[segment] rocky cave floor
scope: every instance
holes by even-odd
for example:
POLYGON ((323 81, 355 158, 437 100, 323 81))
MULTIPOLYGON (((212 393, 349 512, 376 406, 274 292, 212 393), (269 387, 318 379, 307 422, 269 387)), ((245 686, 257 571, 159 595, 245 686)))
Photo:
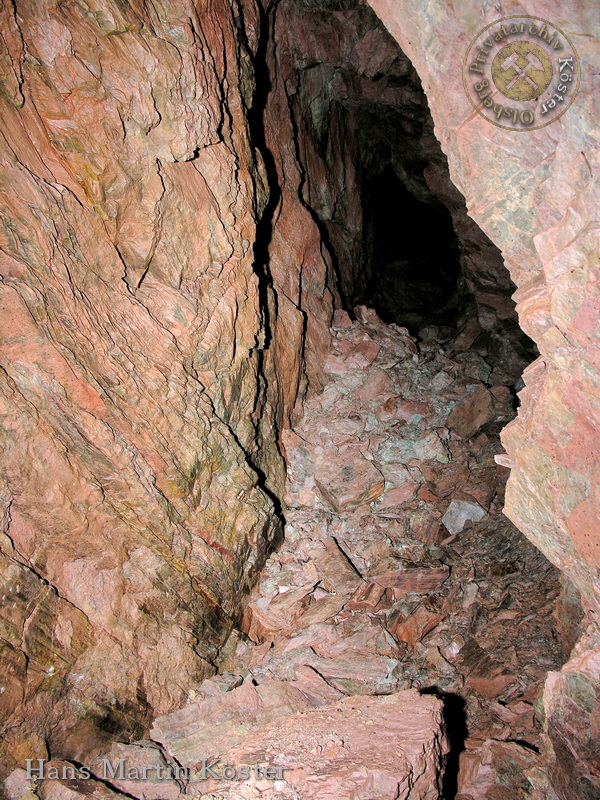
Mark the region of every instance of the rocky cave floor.
POLYGON ((187 706, 155 721, 149 741, 134 745, 114 744, 109 758, 127 758, 128 764, 175 763, 189 767, 220 753, 224 763, 273 763, 291 768, 291 780, 203 781, 197 771, 188 783, 172 780, 140 783, 111 779, 110 787, 134 797, 175 798, 182 792, 193 797, 278 800, 341 798, 546 798, 547 790, 542 751, 540 704, 545 675, 566 661, 564 615, 573 612, 555 569, 502 514, 504 486, 507 474, 497 433, 515 413, 505 369, 488 365, 475 319, 450 341, 448 330, 434 326, 420 330, 418 341, 401 327, 383 324, 374 311, 359 306, 355 322, 341 310, 334 317, 333 348, 324 365, 328 381, 322 393, 307 400, 302 421, 284 435, 288 472, 285 543, 269 560, 247 606, 240 632, 231 637, 221 657, 219 674, 191 692, 187 706), (437 701, 421 695, 443 697, 450 750, 445 778, 436 766, 447 743, 435 739, 437 701))

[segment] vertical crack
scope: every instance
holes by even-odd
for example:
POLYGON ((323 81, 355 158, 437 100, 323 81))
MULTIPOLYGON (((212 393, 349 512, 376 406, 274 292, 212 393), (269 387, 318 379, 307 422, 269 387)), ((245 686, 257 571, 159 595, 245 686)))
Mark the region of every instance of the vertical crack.
POLYGON ((273 0, 264 5, 257 3, 259 26, 255 51, 251 48, 246 31, 242 3, 238 0, 239 32, 241 45, 246 50, 254 72, 254 88, 247 116, 250 145, 263 162, 266 179, 266 201, 262 209, 258 197, 256 204, 258 216, 253 247, 253 270, 257 278, 259 305, 262 317, 262 334, 255 349, 257 360, 257 386, 251 418, 255 429, 254 454, 247 454, 250 464, 258 477, 260 487, 272 501, 276 516, 284 523, 282 501, 269 486, 269 474, 256 462, 260 457, 262 436, 265 425, 272 430, 273 441, 278 450, 278 430, 276 418, 268 397, 268 383, 266 355, 273 340, 273 330, 278 311, 277 295, 273 282, 270 266, 270 249, 276 212, 281 200, 282 192, 275 157, 267 143, 265 117, 268 100, 272 87, 272 82, 268 59, 270 46, 273 41, 273 28, 275 20, 275 13, 279 0, 273 0))
POLYGON ((279 177, 274 156, 266 141, 265 114, 269 95, 272 88, 271 76, 268 64, 268 47, 273 38, 273 30, 276 8, 280 0, 274 0, 265 7, 258 2, 259 24, 256 52, 252 52, 245 32, 243 10, 239 1, 238 5, 241 22, 241 35, 251 61, 254 72, 255 85, 251 103, 247 113, 248 126, 251 145, 259 154, 263 161, 267 182, 267 197, 266 202, 257 222, 255 240, 253 247, 253 268, 258 280, 260 305, 263 315, 264 339, 260 351, 268 349, 273 337, 272 318, 277 314, 277 298, 270 269, 270 246, 272 238, 275 213, 282 195, 279 177))

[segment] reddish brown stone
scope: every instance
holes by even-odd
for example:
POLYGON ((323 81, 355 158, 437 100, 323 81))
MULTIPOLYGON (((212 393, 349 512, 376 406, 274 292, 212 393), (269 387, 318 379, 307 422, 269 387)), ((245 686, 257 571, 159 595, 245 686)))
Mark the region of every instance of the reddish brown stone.
POLYGON ((418 487, 417 481, 407 480, 402 486, 389 489, 377 500, 377 509, 386 509, 396 505, 406 503, 414 497, 418 487))
POLYGON ((350 611, 364 611, 373 612, 379 609, 385 608, 389 603, 384 596, 387 593, 385 587, 374 582, 365 583, 358 588, 348 602, 346 603, 345 608, 350 611))
POLYGON ((418 492, 419 498, 427 502, 435 502, 439 500, 439 496, 433 493, 432 493, 430 489, 426 487, 422 487, 418 492))
POLYGON ((358 572, 333 538, 327 538, 324 543, 325 552, 314 561, 323 586, 326 590, 340 594, 349 594, 355 591, 357 587, 363 583, 362 578, 358 572))
MULTIPOLYGON (((487 509, 494 488, 471 462, 490 457, 497 412, 508 413, 512 381, 471 353, 439 361, 426 386, 452 390, 446 397, 419 395, 408 381, 400 390, 380 376, 406 360, 424 370, 415 341, 399 326, 386 328, 374 311, 360 306, 353 325, 343 311, 334 316, 337 351, 329 362, 331 304, 337 290, 322 239, 323 224, 339 252, 342 272, 357 264, 365 236, 350 223, 362 216, 361 195, 340 120, 351 106, 349 84, 367 86, 357 104, 378 97, 414 113, 421 148, 432 148, 435 139, 410 82, 394 87, 384 76, 390 64, 411 67, 380 28, 356 23, 353 10, 281 3, 288 16, 269 19, 282 60, 273 64, 264 135, 275 169, 265 169, 246 116, 263 56, 259 6, 212 0, 205 7, 165 2, 158 17, 149 6, 108 3, 100 15, 66 2, 2 7, 2 219, 1 250, 3 471, 2 478, 4 638, 3 764, 50 750, 79 758, 98 743, 90 720, 98 720, 122 739, 141 735, 152 715, 175 708, 208 673, 280 527, 272 497, 283 495, 284 467, 275 437, 290 422, 298 395, 307 407, 324 384, 324 362, 346 383, 331 405, 369 403, 356 425, 321 423, 325 482, 315 491, 315 462, 307 448, 307 486, 297 507, 318 512, 311 529, 298 532, 298 562, 279 562, 285 574, 264 608, 257 594, 253 636, 272 636, 278 653, 306 600, 287 593, 318 576, 303 544, 337 524, 353 546, 373 534, 369 503, 378 499, 390 541, 405 560, 421 563, 423 547, 407 534, 421 528, 424 499, 405 498, 410 482, 382 484, 383 460, 448 459, 473 466, 473 477, 455 484, 487 509), (259 221, 270 240, 267 274, 254 249, 259 221), (453 400, 455 429, 447 439, 437 403, 453 400), (487 416, 487 388, 468 389, 488 374, 495 416, 487 416), (337 462, 331 448, 360 436, 367 434, 337 462), (466 442, 490 421, 490 434, 467 453, 466 442), (378 392, 382 398, 380 420, 398 427, 373 430, 378 392), (327 114, 327 94, 343 113, 327 114), (365 377, 371 367, 380 370, 376 385, 365 377), (411 500, 411 521, 398 506, 411 500)), ((574 579, 588 607, 598 609, 597 420, 592 407, 598 380, 595 198, 592 93, 581 88, 576 107, 554 126, 515 138, 478 118, 468 103, 458 76, 471 32, 488 22, 469 6, 436 0, 424 11, 412 0, 372 0, 419 70, 456 184, 468 199, 470 213, 500 245, 516 283, 522 325, 535 337, 543 356, 526 374, 519 419, 507 431, 508 513, 543 551, 574 579), (432 41, 448 55, 444 67, 432 51, 432 41)), ((510 282, 498 266, 499 255, 472 222, 436 158, 423 169, 417 184, 449 206, 461 241, 463 275, 476 296, 477 314, 453 345, 497 336, 496 323, 515 324, 510 282)), ((453 563, 465 589, 458 624, 473 625, 499 607, 498 620, 529 628, 523 607, 544 608, 508 555, 492 570, 484 540, 473 528, 477 559, 459 539, 453 563)), ((594 725, 574 726, 567 710, 598 680, 595 662, 584 676, 567 670, 555 686, 556 786, 567 797, 573 781, 597 768, 585 735, 594 725)), ((595 65, 594 38, 579 7, 567 3, 562 12, 572 21, 583 64, 595 65)), ((328 629, 340 596, 315 600, 304 621, 328 629)), ((495 671, 502 654, 494 653, 489 674, 472 674, 482 694, 494 692, 507 674, 495 671)), ((356 564, 367 576, 386 568, 371 549, 357 546, 356 564)), ((337 678, 368 686, 368 670, 349 658, 337 678)), ((337 566, 322 565, 323 581, 337 590, 353 587, 337 566)), ((454 493, 446 474, 423 495, 429 505, 454 493)), ((284 669, 266 647, 247 662, 258 670, 284 669)), ((486 632, 485 647, 512 648, 500 624, 486 632)), ((380 686, 394 687, 388 662, 374 660, 380 686)), ((500 492, 481 528, 499 526, 500 492)), ((542 673, 553 661, 534 632, 542 673)), ((545 14, 541 0, 531 0, 524 11, 545 14)), ((423 661, 445 670, 434 648, 423 661)), ((520 636, 516 653, 533 674, 520 636)), ((546 587, 547 566, 531 572, 546 587)), ((417 146, 408 158, 426 164, 417 146)), ((359 790, 373 793, 378 776, 359 790)))
MULTIPOLYGON (((435 796, 440 757, 448 749, 445 740, 439 737, 441 714, 439 701, 430 696, 420 696, 415 690, 381 697, 360 697, 346 698, 326 708, 288 716, 248 731, 240 743, 234 742, 224 752, 223 762, 250 764, 270 762, 288 767, 283 776, 285 780, 276 785, 279 794, 291 793, 306 800, 319 800, 328 796, 340 800, 355 800, 359 797, 386 800, 412 796, 426 800, 435 796)), ((189 787, 195 794, 216 791, 227 800, 239 798, 240 784, 232 781, 195 781, 189 787)), ((252 781, 251 785, 257 795, 275 798, 273 781, 252 781)))
POLYGON ((442 541, 447 535, 446 529, 443 526, 439 520, 433 520, 425 525, 423 528, 418 529, 416 533, 420 540, 427 544, 436 544, 442 541))
POLYGON ((493 395, 480 383, 467 397, 464 401, 458 403, 447 419, 447 426, 454 430, 465 440, 472 438, 480 428, 492 420, 494 416, 494 410, 493 395))
POLYGON ((333 318, 332 323, 332 327, 342 329, 352 327, 353 323, 348 314, 345 310, 341 309, 336 309, 333 318))
POLYGON ((316 469, 315 482, 323 498, 333 510, 338 512, 355 510, 362 505, 366 505, 380 497, 384 489, 384 478, 372 463, 363 456, 359 447, 349 445, 339 451, 342 460, 333 459, 330 454, 323 453, 315 465, 316 469))
POLYGON ((372 580, 379 585, 383 587, 393 589, 398 592, 406 593, 410 592, 419 593, 428 593, 437 589, 445 582, 450 573, 450 569, 446 566, 441 567, 415 568, 398 571, 375 576, 372 580))
POLYGON ((471 639, 466 642, 460 653, 460 660, 470 685, 480 694, 489 699, 499 696, 506 688, 516 680, 516 676, 488 655, 475 640, 471 639))
POLYGON ((411 648, 437 626, 443 620, 443 615, 433 608, 426 605, 422 604, 406 619, 391 626, 389 631, 400 641, 406 642, 411 648))
POLYGON ((267 597, 248 603, 244 610, 241 626, 242 630, 252 641, 259 643, 273 639, 278 632, 290 629, 294 622, 308 604, 304 601, 313 589, 312 583, 299 588, 280 593, 269 601, 267 597))
POLYGON ((526 796, 536 800, 545 798, 549 789, 547 777, 544 773, 542 757, 537 753, 514 742, 473 739, 460 757, 460 767, 457 800, 473 799, 510 800, 526 791, 526 796))

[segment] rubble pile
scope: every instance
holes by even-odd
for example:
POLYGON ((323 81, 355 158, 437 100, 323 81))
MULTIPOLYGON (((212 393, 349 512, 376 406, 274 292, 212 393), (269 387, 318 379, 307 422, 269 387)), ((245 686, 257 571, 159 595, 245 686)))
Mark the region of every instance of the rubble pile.
POLYGON ((546 673, 561 666, 566 656, 556 632, 564 599, 557 571, 502 514, 506 464, 497 433, 514 415, 514 398, 505 381, 510 364, 494 369, 473 345, 481 331, 474 320, 450 343, 447 331, 436 327, 421 330, 418 342, 403 328, 382 323, 374 311, 359 306, 354 323, 345 312, 335 312, 333 351, 324 364, 330 380, 324 391, 307 402, 302 422, 284 435, 288 472, 286 537, 282 548, 271 558, 246 609, 243 628, 248 637, 224 665, 230 672, 248 673, 256 680, 294 680, 298 670, 309 668, 342 694, 380 694, 413 688, 447 697, 449 728, 467 733, 460 776, 466 796, 478 796, 484 785, 525 786, 523 797, 544 797, 541 696, 546 673), (508 777, 498 765, 507 760, 516 765, 508 777))
MULTIPOLYGON (((285 541, 267 564, 245 608, 240 628, 221 652, 218 675, 203 682, 182 709, 156 719, 150 734, 153 743, 113 746, 111 758, 158 759, 191 769, 187 780, 144 784, 144 799, 193 797, 280 800, 347 798, 379 799, 456 797, 464 800, 547 797, 547 778, 543 768, 542 695, 545 673, 561 666, 568 655, 559 644, 568 640, 560 611, 568 601, 557 572, 502 514, 503 488, 508 472, 497 433, 514 414, 513 394, 506 383, 512 365, 492 366, 485 359, 485 338, 475 320, 466 324, 456 338, 437 326, 421 330, 418 340, 397 325, 385 325, 370 308, 358 307, 355 321, 341 310, 333 317, 333 347, 324 364, 328 382, 322 392, 307 399, 302 420, 283 436, 288 471, 285 541), (277 780, 257 776, 242 782, 201 773, 206 760, 216 758, 223 764, 277 764, 287 769, 277 780)), ((139 782, 114 780, 111 787, 130 796, 141 796, 139 782)))

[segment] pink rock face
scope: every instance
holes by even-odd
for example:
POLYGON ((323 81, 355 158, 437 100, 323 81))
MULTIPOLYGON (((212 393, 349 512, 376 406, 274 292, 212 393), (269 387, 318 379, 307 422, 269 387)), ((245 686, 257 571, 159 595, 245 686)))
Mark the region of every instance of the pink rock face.
MULTIPOLYGON (((186 704, 154 720, 148 739, 131 744, 117 743, 85 760, 95 777, 102 777, 104 763, 127 762, 122 774, 113 775, 111 784, 132 797, 176 800, 180 784, 171 776, 157 779, 166 762, 191 771, 182 781, 186 796, 210 792, 236 800, 307 798, 440 798, 440 718, 422 717, 434 700, 427 687, 437 686, 465 698, 470 732, 468 774, 485 791, 506 785, 502 745, 524 765, 521 771, 510 770, 511 787, 543 772, 541 755, 519 742, 541 743, 533 702, 539 695, 545 665, 559 667, 564 656, 552 635, 552 612, 559 589, 556 570, 501 516, 499 503, 491 502, 484 518, 455 533, 441 548, 428 546, 417 532, 442 519, 444 510, 478 486, 480 494, 501 492, 503 475, 492 462, 498 438, 486 435, 467 441, 445 428, 457 392, 447 383, 432 394, 430 387, 441 362, 456 367, 457 386, 464 389, 460 373, 470 365, 426 352, 402 360, 411 340, 404 333, 400 342, 389 338, 369 368, 331 376, 323 393, 307 399, 305 419, 284 437, 291 468, 285 539, 266 564, 246 604, 240 631, 230 638, 219 657, 220 674, 189 690, 186 704), (377 503, 339 511, 303 502, 304 482, 310 475, 311 442, 334 431, 367 452, 390 483, 414 474, 423 484, 415 500, 382 511, 377 503), (427 394, 432 414, 424 428, 419 418, 397 438, 395 419, 381 420, 371 413, 373 399, 363 386, 387 371, 391 396, 417 403, 427 394), (221 764, 285 766, 288 774, 279 778, 257 774, 232 784, 201 776, 204 760, 221 764), (427 429, 444 432, 456 470, 437 460, 436 451, 424 447, 415 455, 427 429), (481 742, 499 739, 491 762, 481 742), (139 774, 147 768, 151 777, 140 782, 139 774), (346 400, 331 404, 337 392, 346 400), (426 690, 404 693, 409 686, 426 690)), ((370 321, 336 328, 331 349, 352 354, 352 341, 360 349, 363 330, 383 341, 386 325, 363 309, 360 315, 370 321)), ((46 781, 39 790, 59 798, 92 790, 94 783, 71 787, 46 781)), ((331 472, 344 467, 344 449, 329 448, 331 472)), ((16 769, 7 782, 8 791, 17 795, 23 776, 16 769)), ((561 608, 577 611, 576 597, 565 592, 561 608)), ((482 511, 474 500, 458 502, 482 511)), ((564 637, 574 635, 563 619, 564 637)))
POLYGON ((55 760, 44 764, 45 774, 59 777, 48 778, 40 782, 28 781, 23 777, 27 775, 24 770, 17 770, 12 774, 7 782, 8 795, 11 800, 18 800, 21 796, 29 800, 37 797, 41 800, 85 800, 89 798, 96 800, 123 800, 126 796, 110 788, 102 782, 92 779, 77 779, 78 772, 72 763, 55 760))
POLYGON ((250 143, 245 107, 250 105, 254 81, 237 59, 246 24, 249 51, 257 47, 258 5, 246 2, 242 22, 226 0, 161 4, 160 14, 140 4, 109 3, 90 13, 76 3, 57 4, 41 0, 1 9, 0 209, 0 337, 2 444, 2 576, 5 598, 2 649, 8 677, 1 697, 3 768, 43 754, 45 737, 59 754, 77 759, 111 735, 142 735, 153 714, 165 712, 181 701, 189 687, 214 670, 210 664, 281 525, 261 475, 281 492, 285 472, 275 441, 274 414, 280 424, 290 416, 298 391, 305 324, 312 338, 306 349, 308 378, 319 373, 321 340, 327 342, 330 301, 323 300, 325 271, 317 232, 305 209, 285 203, 274 244, 272 283, 282 289, 277 318, 268 310, 273 298, 263 295, 252 245, 270 191, 250 143), (278 265, 295 249, 302 251, 303 279, 311 307, 303 311, 296 277, 278 265))
MULTIPOLYGON (((240 797, 273 800, 287 796, 300 797, 306 800, 356 800, 360 798, 374 800, 433 800, 439 796, 437 769, 447 744, 438 732, 441 721, 440 703, 435 698, 422 696, 413 690, 381 697, 348 697, 325 707, 286 716, 282 707, 278 717, 247 733, 240 723, 239 733, 228 742, 211 739, 212 751, 223 762, 215 768, 217 775, 225 763, 278 765, 286 769, 279 780, 256 777, 244 784, 209 778, 203 781, 199 768, 187 790, 196 794, 219 790, 219 796, 231 800, 240 797)), ((199 737, 191 748, 194 739, 193 726, 202 731, 208 724, 198 716, 195 726, 189 725, 184 751, 177 739, 170 737, 168 731, 181 730, 180 711, 161 721, 153 733, 182 764, 190 766, 208 756, 199 737)), ((222 719, 226 722, 227 712, 222 710, 222 719)))
POLYGON ((176 800, 180 797, 181 789, 180 783, 172 777, 173 773, 167 760, 158 746, 148 747, 116 743, 102 758, 92 760, 90 767, 94 774, 107 781, 117 790, 130 796, 140 795, 142 800, 176 800))
POLYGON ((551 672, 546 683, 544 697, 546 712, 545 726, 549 741, 548 754, 550 779, 559 796, 569 798, 587 794, 592 797, 597 794, 600 780, 600 687, 598 677, 600 670, 600 641, 592 632, 584 636, 573 651, 571 659, 560 672, 551 672))

